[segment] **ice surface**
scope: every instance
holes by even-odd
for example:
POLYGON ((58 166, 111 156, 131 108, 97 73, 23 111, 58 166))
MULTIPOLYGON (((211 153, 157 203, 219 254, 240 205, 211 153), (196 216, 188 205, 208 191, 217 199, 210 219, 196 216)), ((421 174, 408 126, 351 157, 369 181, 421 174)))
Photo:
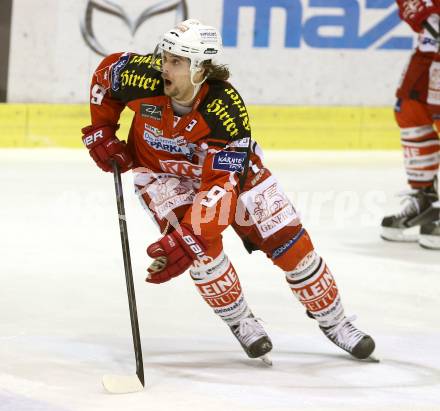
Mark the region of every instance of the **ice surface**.
POLYGON ((383 214, 395 210, 399 202, 393 195, 406 186, 399 152, 300 152, 266 153, 266 161, 296 204, 320 254, 325 257, 337 280, 347 312, 358 314, 357 325, 375 336, 380 364, 359 363, 332 345, 294 299, 280 271, 261 253, 247 254, 235 234, 228 230, 225 234, 225 248, 237 269, 249 303, 256 315, 263 318, 274 343, 272 369, 247 358, 229 330, 204 303, 186 274, 166 284, 156 285, 144 283, 148 262, 145 247, 158 236, 156 229, 134 197, 131 175, 123 175, 129 233, 145 367, 147 389, 139 393, 120 396, 106 394, 100 384, 103 374, 134 374, 135 368, 112 175, 97 170, 84 150, 0 150, 1 217, 0 258, 0 411, 111 410, 306 410, 386 410, 413 411, 440 410, 440 327, 439 323, 440 253, 422 249, 416 244, 396 244, 384 242, 379 238, 379 223, 383 214))

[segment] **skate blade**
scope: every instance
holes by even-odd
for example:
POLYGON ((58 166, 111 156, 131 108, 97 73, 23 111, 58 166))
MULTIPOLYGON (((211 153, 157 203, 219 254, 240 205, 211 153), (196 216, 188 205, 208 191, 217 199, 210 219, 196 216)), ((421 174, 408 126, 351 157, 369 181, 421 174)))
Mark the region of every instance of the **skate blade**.
POLYGON ((270 367, 273 365, 271 358, 266 354, 267 355, 264 355, 258 358, 261 359, 264 364, 270 367))
POLYGON ((380 363, 380 360, 374 356, 370 356, 364 359, 356 359, 359 361, 367 363, 380 363))

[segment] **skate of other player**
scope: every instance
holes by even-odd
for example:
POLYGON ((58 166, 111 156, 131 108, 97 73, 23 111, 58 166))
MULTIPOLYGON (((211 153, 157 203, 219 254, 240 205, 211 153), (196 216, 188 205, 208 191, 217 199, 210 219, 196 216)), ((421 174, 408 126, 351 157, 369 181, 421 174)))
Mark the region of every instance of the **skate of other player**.
POLYGON ((335 278, 323 258, 316 252, 309 235, 301 222, 293 205, 276 178, 264 164, 261 149, 253 138, 246 106, 238 91, 228 82, 229 68, 214 62, 222 53, 221 37, 217 29, 189 19, 165 33, 152 54, 118 53, 105 57, 93 75, 90 94, 92 125, 84 129, 83 140, 95 161, 106 171, 102 164, 113 158, 133 171, 136 192, 143 207, 156 223, 162 237, 148 246, 147 253, 153 260, 148 269, 147 283, 158 284, 163 283, 189 270, 190 276, 202 298, 230 329, 249 358, 264 358, 272 350, 272 342, 259 319, 250 308, 242 288, 238 274, 223 247, 222 231, 231 225, 249 252, 262 251, 285 276, 287 286, 319 328, 334 344, 359 359, 369 358, 375 347, 374 339, 354 326, 352 317, 346 317, 335 278), (120 113, 127 106, 134 114, 126 146, 115 135, 120 113))

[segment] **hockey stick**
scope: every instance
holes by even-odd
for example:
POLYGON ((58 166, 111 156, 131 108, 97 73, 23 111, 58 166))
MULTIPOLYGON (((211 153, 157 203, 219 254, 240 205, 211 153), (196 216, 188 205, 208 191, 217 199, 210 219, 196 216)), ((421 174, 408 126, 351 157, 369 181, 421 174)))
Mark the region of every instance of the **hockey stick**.
POLYGON ((440 33, 435 30, 430 23, 427 20, 422 23, 422 24, 425 29, 438 41, 440 36, 440 33))
POLYGON ((138 321, 134 286, 133 280, 130 253, 124 203, 122 184, 120 170, 116 161, 112 161, 117 206, 123 256, 129 307, 134 349, 136 361, 136 375, 123 376, 121 375, 105 375, 102 380, 103 386, 109 393, 120 394, 141 391, 144 387, 144 371, 138 321))

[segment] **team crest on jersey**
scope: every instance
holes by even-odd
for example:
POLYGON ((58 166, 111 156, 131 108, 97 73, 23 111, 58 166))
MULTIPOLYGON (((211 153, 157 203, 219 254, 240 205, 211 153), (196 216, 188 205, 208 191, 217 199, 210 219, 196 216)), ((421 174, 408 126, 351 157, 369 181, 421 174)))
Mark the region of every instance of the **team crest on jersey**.
POLYGON ((120 81, 119 76, 122 69, 126 66, 128 62, 130 57, 130 53, 124 53, 115 64, 112 65, 111 70, 111 87, 113 91, 115 91, 119 90, 120 86, 120 81))
POLYGON ((241 172, 243 169, 243 165, 246 157, 246 153, 236 152, 218 151, 220 152, 216 153, 213 159, 213 169, 226 171, 233 172, 241 172))
POLYGON ((160 106, 148 104, 141 104, 141 116, 149 118, 160 121, 162 118, 162 107, 160 106))

